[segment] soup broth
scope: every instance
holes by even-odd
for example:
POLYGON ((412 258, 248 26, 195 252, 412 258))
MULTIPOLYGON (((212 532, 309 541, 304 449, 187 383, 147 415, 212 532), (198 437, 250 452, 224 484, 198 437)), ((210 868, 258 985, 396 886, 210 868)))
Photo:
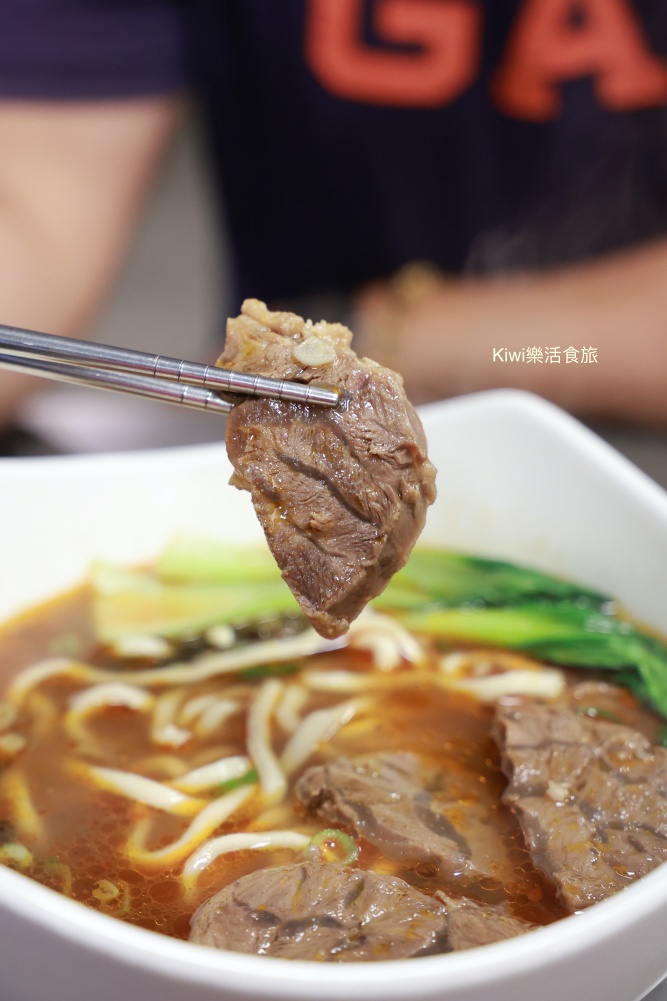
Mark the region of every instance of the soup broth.
MULTIPOLYGON (((532 925, 545 925, 568 914, 551 880, 534 864, 515 812, 502 800, 507 783, 493 731, 494 705, 457 688, 442 664, 459 663, 458 680, 497 676, 510 669, 541 675, 541 663, 521 655, 420 635, 420 658, 378 667, 380 646, 352 645, 268 664, 261 656, 256 663, 199 680, 187 681, 188 665, 195 679, 203 657, 221 657, 204 635, 173 640, 151 656, 127 656, 95 639, 90 588, 84 588, 6 625, 0 634, 0 667, 7 690, 3 731, 0 735, 0 851, 3 861, 41 883, 99 911, 157 932, 187 939, 193 914, 213 893, 256 870, 316 857, 402 879, 429 898, 438 891, 496 907, 532 925), (432 773, 447 776, 446 822, 455 828, 470 809, 493 840, 493 847, 483 846, 480 871, 447 871, 427 858, 411 860, 384 850, 357 830, 320 832, 329 827, 294 794, 295 785, 307 769, 344 759, 353 761, 375 752, 416 755, 432 773), (254 834, 259 847, 241 847, 204 860, 201 847, 232 833, 254 834), (285 775, 285 788, 266 792, 267 768, 259 763, 265 752, 285 775), (186 668, 177 683, 151 682, 151 672, 169 671, 175 664, 186 668), (287 848, 278 837, 261 847, 262 832, 289 832, 293 842, 287 848), (203 781, 201 769, 224 761, 220 780, 203 781), (334 715, 341 706, 338 722, 317 730, 325 709, 334 715), (216 821, 215 809, 236 797, 235 807, 216 821), (30 667, 51 657, 39 671, 30 667)), ((564 669, 562 689, 548 700, 581 716, 629 726, 657 742, 663 723, 629 691, 611 684, 605 674, 564 669)), ((508 707, 543 699, 540 694, 508 691, 495 700, 508 707)), ((287 630, 302 636, 292 619, 287 630)))

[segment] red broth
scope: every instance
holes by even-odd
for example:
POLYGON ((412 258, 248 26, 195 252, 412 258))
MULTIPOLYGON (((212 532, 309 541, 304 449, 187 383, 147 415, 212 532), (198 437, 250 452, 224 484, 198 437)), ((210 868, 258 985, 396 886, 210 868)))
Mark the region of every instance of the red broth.
MULTIPOLYGON (((88 906, 141 927, 186 939, 191 915, 216 890, 255 869, 299 859, 295 850, 241 851, 221 856, 201 873, 193 889, 183 885, 181 858, 175 864, 150 865, 128 852, 128 837, 142 818, 150 818, 146 851, 166 847, 180 837, 192 819, 157 811, 82 780, 72 763, 83 763, 134 772, 162 782, 222 756, 246 754, 246 722, 244 710, 227 720, 219 732, 190 738, 178 749, 155 746, 148 714, 117 706, 95 712, 86 719, 84 739, 74 737, 63 725, 71 698, 85 687, 79 680, 65 676, 49 678, 29 691, 10 730, 26 739, 24 751, 0 760, 0 845, 18 843, 30 851, 30 864, 4 859, 28 876, 88 906)), ((490 732, 492 709, 438 684, 435 651, 425 666, 400 668, 372 688, 373 708, 338 731, 332 739, 317 748, 292 779, 284 803, 268 807, 253 796, 215 834, 278 827, 314 834, 321 826, 292 803, 292 784, 305 767, 341 756, 351 757, 375 751, 414 751, 453 778, 461 805, 476 802, 497 835, 500 859, 493 875, 462 885, 458 877, 447 878, 424 863, 411 868, 381 856, 376 848, 362 840, 356 866, 400 876, 428 895, 442 889, 492 903, 505 902, 513 915, 538 924, 548 923, 566 914, 548 881, 533 867, 516 820, 500 799, 506 784, 490 732)), ((94 647, 89 594, 83 589, 7 624, 0 634, 0 675, 2 687, 23 668, 51 655, 74 655, 92 665, 110 666, 108 651, 94 647)), ((581 710, 608 713, 656 739, 660 723, 626 691, 592 682, 587 688, 580 672, 568 674, 569 694, 581 710)), ((234 674, 181 688, 181 704, 200 696, 225 694, 244 707, 250 705, 263 679, 234 674)), ((345 650, 316 657, 317 670, 344 670, 370 676, 370 658, 364 653, 345 650)), ((311 691, 304 712, 335 704, 349 695, 311 691)), ((289 737, 275 726, 271 737, 279 754, 289 737)), ((126 681, 131 684, 136 661, 126 665, 126 681)), ((299 674, 291 673, 284 678, 286 684, 298 684, 299 674)))

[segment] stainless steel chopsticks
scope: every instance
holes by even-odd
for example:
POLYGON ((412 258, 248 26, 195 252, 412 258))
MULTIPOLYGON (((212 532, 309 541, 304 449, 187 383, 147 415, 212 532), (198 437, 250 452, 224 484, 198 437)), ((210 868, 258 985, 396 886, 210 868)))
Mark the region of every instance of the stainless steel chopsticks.
POLYGON ((7 368, 47 378, 147 397, 196 409, 228 414, 235 404, 220 397, 221 392, 333 407, 339 402, 339 393, 336 389, 243 373, 166 356, 46 334, 0 325, 0 368, 7 368))

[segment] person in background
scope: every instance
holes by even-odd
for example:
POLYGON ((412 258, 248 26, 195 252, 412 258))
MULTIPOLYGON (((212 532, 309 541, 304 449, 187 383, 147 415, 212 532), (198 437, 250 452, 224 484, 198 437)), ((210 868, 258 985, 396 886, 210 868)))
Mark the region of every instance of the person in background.
MULTIPOLYGON (((349 319, 360 334, 355 347, 402 372, 411 397, 417 402, 500 385, 533 390, 582 415, 667 421, 667 9, 661 0, 152 0, 0 0, 0 319, 7 324, 83 337, 120 267, 141 208, 190 93, 199 101, 206 122, 210 160, 224 200, 234 257, 237 297, 254 296, 296 311, 335 296, 328 319, 349 319)), ((6 426, 34 380, 0 371, 0 427, 6 426)))

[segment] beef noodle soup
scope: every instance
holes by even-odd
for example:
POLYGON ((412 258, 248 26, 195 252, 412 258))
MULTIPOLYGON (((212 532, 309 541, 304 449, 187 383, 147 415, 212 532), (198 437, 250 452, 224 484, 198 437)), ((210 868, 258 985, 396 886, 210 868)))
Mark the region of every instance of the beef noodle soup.
POLYGON ((667 660, 662 643, 627 623, 605 596, 506 564, 423 550, 341 641, 323 641, 300 619, 270 563, 252 553, 238 555, 234 567, 191 542, 178 544, 149 572, 96 567, 91 585, 6 625, 0 637, 0 661, 6 684, 0 711, 0 861, 91 908, 154 931, 218 947, 278 956, 339 961, 398 958, 462 949, 517 935, 571 914, 616 892, 667 858, 660 783, 667 755, 660 743, 667 660))

